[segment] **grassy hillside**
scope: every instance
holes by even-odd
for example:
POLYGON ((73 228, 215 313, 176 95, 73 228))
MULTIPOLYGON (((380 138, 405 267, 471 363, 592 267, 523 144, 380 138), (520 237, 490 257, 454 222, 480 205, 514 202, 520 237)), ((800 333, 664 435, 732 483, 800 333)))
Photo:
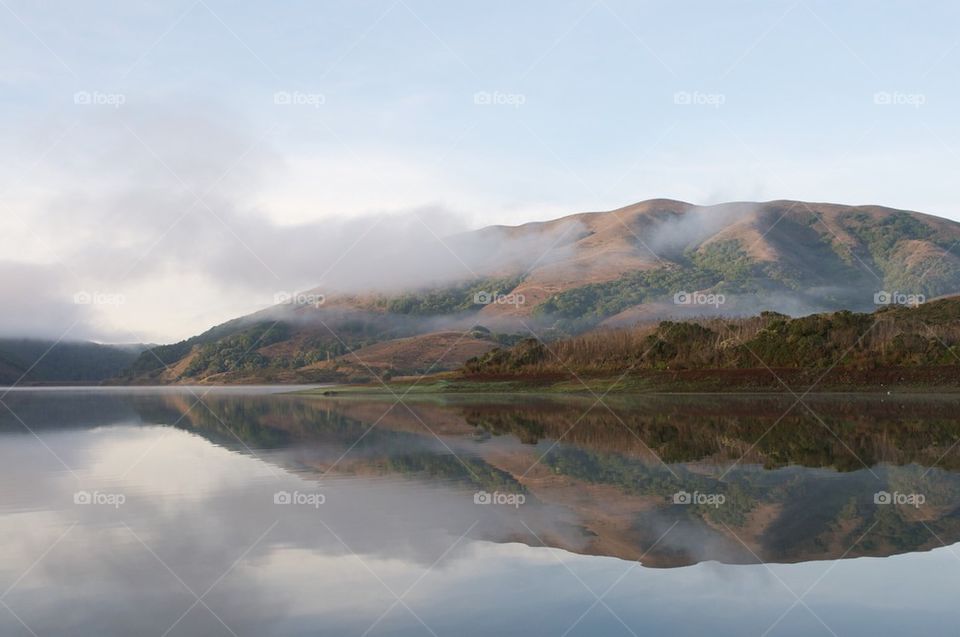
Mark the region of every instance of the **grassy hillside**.
POLYGON ((840 242, 828 231, 816 231, 820 219, 812 215, 781 219, 763 239, 778 247, 776 260, 752 258, 741 238, 715 241, 693 247, 658 268, 631 272, 613 280, 584 285, 553 295, 534 309, 538 315, 550 317, 569 330, 591 326, 630 307, 652 301, 670 302, 677 291, 705 290, 731 296, 746 296, 774 305, 779 298, 788 296, 794 305, 818 309, 870 309, 875 290, 906 291, 929 298, 960 291, 960 269, 956 260, 945 255, 954 242, 952 236, 943 235, 910 213, 895 211, 879 219, 856 211, 845 218, 847 242, 840 242))

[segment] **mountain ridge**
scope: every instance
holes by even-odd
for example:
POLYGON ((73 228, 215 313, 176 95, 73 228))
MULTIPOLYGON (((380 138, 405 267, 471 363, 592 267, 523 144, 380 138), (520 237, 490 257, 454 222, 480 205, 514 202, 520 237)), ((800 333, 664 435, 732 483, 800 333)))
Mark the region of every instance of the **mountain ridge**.
POLYGON ((606 327, 700 316, 747 316, 770 310, 794 316, 845 309, 865 312, 877 308, 877 297, 931 298, 960 292, 960 259, 950 251, 960 240, 960 223, 932 215, 873 204, 855 206, 781 199, 764 202, 731 202, 705 206, 662 198, 642 201, 610 211, 584 212, 513 226, 494 225, 439 240, 463 263, 463 270, 439 282, 426 279, 384 289, 310 290, 303 297, 322 301, 279 304, 223 324, 177 344, 157 347, 141 355, 124 382, 208 382, 348 380, 385 374, 417 374, 455 368, 465 361, 446 350, 476 354, 532 336, 550 339, 606 327), (459 349, 439 334, 460 333, 471 345, 459 349))

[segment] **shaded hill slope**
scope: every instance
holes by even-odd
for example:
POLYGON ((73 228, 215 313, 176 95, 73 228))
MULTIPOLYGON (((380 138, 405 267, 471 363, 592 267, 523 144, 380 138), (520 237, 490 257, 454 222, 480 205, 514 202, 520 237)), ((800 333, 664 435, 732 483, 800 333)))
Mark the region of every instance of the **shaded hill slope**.
POLYGON ((143 345, 107 345, 90 342, 62 342, 34 339, 0 339, 0 385, 52 383, 96 383, 115 377, 129 367, 147 347, 143 345))

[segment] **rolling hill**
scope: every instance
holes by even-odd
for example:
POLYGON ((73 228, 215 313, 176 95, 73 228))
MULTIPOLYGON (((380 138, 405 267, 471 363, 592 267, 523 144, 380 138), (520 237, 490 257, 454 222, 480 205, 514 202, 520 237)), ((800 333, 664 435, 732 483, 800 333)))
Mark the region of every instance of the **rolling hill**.
POLYGON ((142 345, 108 345, 91 342, 55 342, 49 340, 0 338, 0 385, 73 384, 93 384, 116 377, 128 368, 148 346, 142 345))
MULTIPOLYGON (((658 198, 608 212, 579 213, 548 222, 489 227, 443 239, 445 248, 462 258, 464 273, 430 285, 409 284, 404 290, 311 290, 289 302, 229 322, 179 343, 155 347, 143 353, 120 380, 126 382, 308 382, 370 379, 374 376, 418 374, 456 368, 468 359, 533 335, 546 340, 567 337, 603 327, 654 323, 663 319, 755 315, 770 310, 793 316, 836 310, 871 311, 885 304, 913 303, 960 292, 960 258, 951 251, 960 240, 960 224, 935 216, 877 206, 855 206, 782 200, 759 203, 740 202, 705 206, 658 198)), ((372 260, 372 265, 388 271, 392 263, 372 260)))

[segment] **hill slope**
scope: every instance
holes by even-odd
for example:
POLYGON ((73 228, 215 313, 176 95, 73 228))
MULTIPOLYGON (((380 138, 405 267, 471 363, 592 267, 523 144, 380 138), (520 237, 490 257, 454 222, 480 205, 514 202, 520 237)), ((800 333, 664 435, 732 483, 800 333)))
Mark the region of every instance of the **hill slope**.
POLYGON ((147 347, 142 345, 107 345, 90 342, 55 342, 47 340, 29 339, 0 339, 0 385, 58 383, 97 383, 115 377, 129 367, 147 347))
POLYGON ((549 340, 580 333, 602 326, 648 323, 663 319, 718 315, 749 316, 768 309, 794 316, 844 309, 867 311, 886 301, 915 300, 960 292, 960 259, 950 251, 960 240, 959 223, 924 214, 881 207, 781 201, 703 206, 659 198, 608 212, 585 213, 516 227, 494 226, 444 239, 447 248, 463 257, 464 274, 427 287, 412 284, 400 291, 353 290, 336 294, 311 290, 323 304, 283 304, 218 326, 196 337, 142 354, 125 379, 134 382, 210 382, 355 380, 364 375, 423 373, 425 356, 384 356, 384 342, 407 338, 400 349, 412 350, 423 337, 431 354, 444 333, 459 332, 470 345, 449 341, 450 352, 437 351, 438 369, 454 369, 467 358, 532 335, 549 340))
MULTIPOLYGON (((694 319, 682 322, 664 321, 654 326, 598 331, 545 344, 535 339, 527 339, 511 348, 493 350, 466 362, 462 375, 468 379, 534 379, 542 377, 574 381, 586 377, 621 377, 633 372, 652 371, 676 380, 678 373, 690 370, 759 370, 764 383, 778 389, 782 377, 808 375, 812 381, 834 371, 854 370, 881 378, 896 369, 899 382, 920 368, 926 378, 939 371, 942 386, 956 386, 960 379, 960 297, 937 300, 917 307, 885 307, 868 314, 844 311, 793 318, 767 311, 756 317, 694 319)), ((728 375, 728 381, 738 375, 728 375)))

